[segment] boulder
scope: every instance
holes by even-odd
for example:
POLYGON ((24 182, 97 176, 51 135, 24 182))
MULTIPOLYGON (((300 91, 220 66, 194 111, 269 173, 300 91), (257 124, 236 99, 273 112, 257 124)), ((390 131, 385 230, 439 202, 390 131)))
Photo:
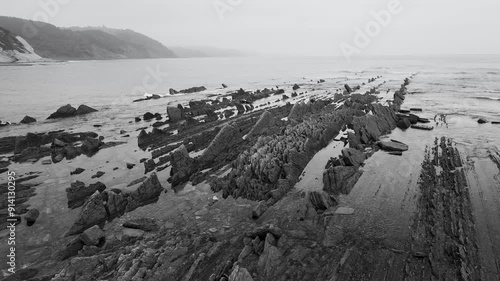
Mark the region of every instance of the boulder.
POLYGON ((186 93, 186 94, 190 93, 194 93, 204 91, 206 90, 206 87, 202 86, 198 87, 193 87, 179 91, 181 93, 186 93))
POLYGON ((167 106, 167 114, 169 118, 170 122, 174 123, 178 122, 182 120, 182 110, 177 107, 171 106, 167 106))
POLYGON ((95 172, 97 173, 91 176, 92 179, 97 178, 98 178, 102 177, 105 173, 106 172, 98 171, 99 172, 95 172))
POLYGON ((74 171, 70 172, 70 175, 76 175, 80 174, 86 170, 82 168, 76 168, 74 171))
POLYGON ((31 209, 26 213, 25 218, 26 221, 28 226, 29 226, 33 225, 36 221, 40 214, 39 210, 35 208, 33 209, 31 209))
POLYGON ((100 140, 98 139, 88 137, 82 142, 81 149, 85 152, 95 152, 99 149, 102 144, 100 140))
POLYGON ((380 141, 378 144, 381 149, 387 151, 406 151, 409 149, 408 145, 399 142, 389 141, 380 141))
POLYGON ((170 88, 169 90, 169 94, 172 95, 178 94, 178 91, 174 90, 176 89, 170 88))
POLYGON ((25 116, 20 122, 22 124, 26 124, 33 123, 37 121, 35 118, 29 116, 25 116))
POLYGON ((406 118, 401 118, 397 123, 397 127, 403 130, 405 130, 411 127, 411 122, 406 118))
POLYGON ((300 86, 296 84, 294 84, 292 89, 295 91, 301 88, 300 87, 300 86))
POLYGON ((223 88, 227 88, 228 86, 227 85, 223 83, 222 86, 223 88))
POLYGON ((85 105, 80 105, 77 110, 76 109, 75 115, 82 115, 91 113, 99 111, 95 109, 85 105))
POLYGON ((98 225, 105 222, 108 217, 108 215, 103 203, 103 199, 101 193, 97 191, 91 195, 89 199, 85 202, 82 208, 80 213, 75 221, 66 234, 66 236, 69 236, 81 233, 87 229, 95 225, 98 225))
POLYGON ((479 124, 484 124, 489 122, 485 119, 483 118, 481 118, 477 121, 479 124))
POLYGON ((55 112, 50 115, 47 119, 54 119, 71 117, 76 115, 76 112, 77 110, 69 104, 66 105, 61 107, 55 112))
POLYGON ((96 225, 84 231, 80 236, 81 241, 86 245, 90 246, 94 246, 99 244, 101 240, 105 237, 105 233, 101 229, 99 226, 96 225))
POLYGON ((143 116, 143 120, 147 121, 151 120, 155 118, 155 115, 150 112, 146 112, 143 116))

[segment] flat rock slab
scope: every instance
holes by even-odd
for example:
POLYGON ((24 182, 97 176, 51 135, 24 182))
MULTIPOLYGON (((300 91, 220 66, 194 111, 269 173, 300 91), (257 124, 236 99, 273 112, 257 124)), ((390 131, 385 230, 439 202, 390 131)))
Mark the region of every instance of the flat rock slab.
POLYGON ((388 141, 380 141, 379 144, 382 150, 389 151, 406 151, 409 149, 408 145, 404 144, 400 142, 388 141))
POLYGON ((339 207, 335 212, 335 214, 342 215, 350 215, 354 214, 354 210, 353 208, 343 207, 339 207))
POLYGON ((434 129, 435 128, 431 126, 419 125, 412 125, 411 128, 416 129, 424 130, 428 130, 429 131, 434 129))

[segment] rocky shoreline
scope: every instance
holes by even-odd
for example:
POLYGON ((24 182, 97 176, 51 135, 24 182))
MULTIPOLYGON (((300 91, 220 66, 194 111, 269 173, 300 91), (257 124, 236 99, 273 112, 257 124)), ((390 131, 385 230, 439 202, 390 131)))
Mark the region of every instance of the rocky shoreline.
MULTIPOLYGON (((363 234, 348 233, 338 228, 346 216, 351 216, 356 210, 341 205, 342 196, 350 193, 364 173, 364 164, 380 149, 395 157, 403 155, 410 147, 397 140, 381 138, 397 128, 431 130, 428 120, 411 113, 422 109, 402 110, 413 76, 406 78, 385 105, 378 102, 381 94, 375 86, 364 94, 356 92, 362 87, 347 85, 324 98, 305 98, 299 102, 260 109, 254 103, 276 95, 279 102, 289 98, 283 89, 267 89, 251 92, 242 89, 224 97, 191 102, 187 105, 167 106, 167 118, 151 113, 136 118, 135 122, 157 120, 150 132, 146 127, 138 133, 137 148, 151 153, 151 157, 142 159, 145 175, 129 184, 130 190, 109 189, 101 182, 87 185, 83 182, 72 182, 66 190, 69 209, 81 208, 77 217, 48 259, 21 270, 5 280, 161 280, 225 280, 364 280, 419 280, 418 276, 443 280, 451 276, 459 280, 479 280, 477 250, 466 181, 461 170, 462 160, 450 141, 443 140, 429 151, 422 166, 418 211, 412 229, 412 241, 405 241, 407 248, 397 249, 374 239, 365 239, 363 234), (175 206, 166 223, 145 217, 129 221, 126 214, 143 206, 154 205, 169 186, 177 193, 189 186, 206 185, 216 196, 193 207, 175 206), (311 159, 332 142, 344 142, 340 155, 333 155, 322 171, 321 186, 303 190, 294 189, 311 159), (118 220, 121 224, 119 237, 107 226, 118 220), (167 182, 160 182, 159 173, 169 173, 167 182), (443 172, 437 174, 434 166, 440 166, 443 172)), ((123 144, 119 142, 106 142, 95 133, 67 133, 61 131, 0 139, 0 153, 13 153, 10 162, 33 162, 49 155, 54 163, 84 154, 90 157, 100 150, 123 144)), ((27 204, 25 220, 35 224, 37 215, 27 204)), ((296 93, 302 87, 295 83, 290 97, 296 98, 306 93, 296 93)), ((26 202, 35 191, 34 186, 26 185, 26 202)), ((205 87, 194 87, 191 91, 198 91, 205 87)), ((367 81, 372 84, 378 77, 367 81)))

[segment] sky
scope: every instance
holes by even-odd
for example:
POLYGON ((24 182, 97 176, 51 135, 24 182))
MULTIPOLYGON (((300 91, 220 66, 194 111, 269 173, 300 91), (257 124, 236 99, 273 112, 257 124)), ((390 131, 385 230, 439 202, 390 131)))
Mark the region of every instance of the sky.
POLYGON ((500 23, 500 0, 457 1, 453 0, 248 0, 58 0, 21 1, 17 0, 0 0, 4 2, 0 15, 42 20, 61 27, 80 26, 104 26, 122 29, 131 29, 149 36, 168 46, 208 46, 240 50, 262 54, 287 55, 339 56, 347 54, 364 55, 500 54, 500 38, 498 34, 500 23))

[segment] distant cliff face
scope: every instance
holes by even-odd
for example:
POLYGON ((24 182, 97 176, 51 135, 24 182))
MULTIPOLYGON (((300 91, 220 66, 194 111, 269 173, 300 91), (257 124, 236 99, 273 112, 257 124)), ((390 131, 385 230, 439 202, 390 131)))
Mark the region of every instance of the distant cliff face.
POLYGON ((4 28, 0 27, 0 63, 25 62, 34 62, 42 60, 40 56, 35 53, 33 49, 23 38, 12 33, 8 30, 4 28))
POLYGON ((30 31, 25 38, 41 57, 60 60, 126 59, 131 58, 166 58, 175 57, 174 53, 159 42, 139 33, 129 30, 121 30, 94 28, 82 28, 66 29, 57 27, 53 25, 41 22, 35 22, 17 18, 5 17, 0 16, 0 26, 14 33, 22 36, 23 32, 30 31))

